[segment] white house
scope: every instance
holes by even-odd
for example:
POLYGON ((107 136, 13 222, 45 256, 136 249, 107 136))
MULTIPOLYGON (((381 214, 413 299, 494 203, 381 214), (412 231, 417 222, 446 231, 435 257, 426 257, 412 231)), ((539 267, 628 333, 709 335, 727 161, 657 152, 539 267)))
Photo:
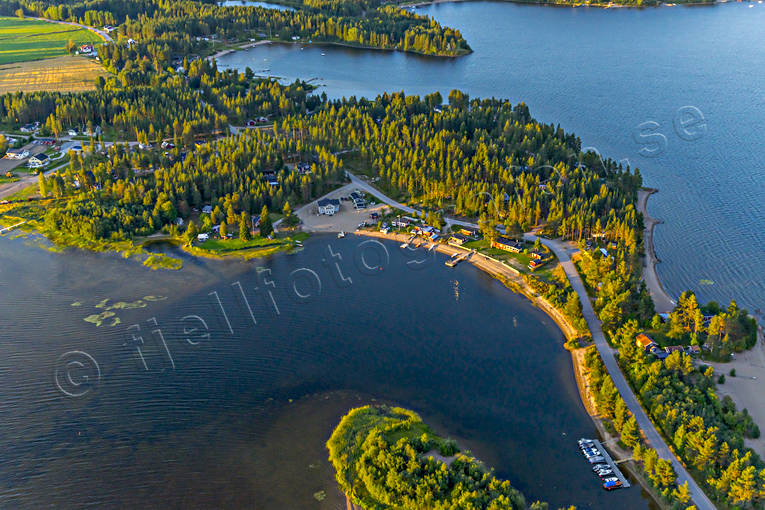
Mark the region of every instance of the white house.
POLYGON ((30 158, 28 163, 29 167, 34 168, 41 167, 45 165, 50 161, 47 155, 43 153, 40 153, 30 158))
POLYGON ((29 151, 22 149, 8 149, 6 152, 5 158, 10 159, 20 160, 25 158, 29 156, 29 151))
POLYGON ((318 201, 318 213, 321 215, 333 215, 340 210, 340 201, 337 199, 322 199, 318 201))

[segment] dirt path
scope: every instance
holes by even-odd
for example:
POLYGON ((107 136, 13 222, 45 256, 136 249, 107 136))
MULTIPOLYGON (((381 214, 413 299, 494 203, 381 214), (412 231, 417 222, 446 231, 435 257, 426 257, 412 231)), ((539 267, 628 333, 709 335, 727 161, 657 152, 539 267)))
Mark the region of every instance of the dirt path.
POLYGON ((654 189, 639 190, 637 206, 639 212, 643 215, 645 228, 644 233, 645 256, 644 258, 642 275, 651 296, 654 302, 657 313, 668 313, 672 311, 676 305, 675 301, 671 298, 662 285, 656 270, 656 264, 660 262, 655 252, 653 237, 654 227, 662 222, 650 216, 647 211, 647 202, 650 195, 658 191, 654 189))

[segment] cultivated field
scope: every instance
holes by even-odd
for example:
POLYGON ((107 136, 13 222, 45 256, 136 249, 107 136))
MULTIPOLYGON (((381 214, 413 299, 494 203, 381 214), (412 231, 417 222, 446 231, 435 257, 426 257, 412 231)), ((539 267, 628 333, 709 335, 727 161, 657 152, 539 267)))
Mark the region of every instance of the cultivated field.
POLYGON ((0 64, 37 60, 66 54, 66 44, 70 39, 77 44, 104 42, 100 36, 86 29, 74 26, 29 19, 0 17, 0 64))
POLYGON ((0 65, 0 94, 19 91, 31 92, 38 91, 77 92, 94 89, 96 77, 101 76, 107 77, 108 73, 96 62, 89 58, 81 56, 66 55, 59 57, 37 61, 0 65))

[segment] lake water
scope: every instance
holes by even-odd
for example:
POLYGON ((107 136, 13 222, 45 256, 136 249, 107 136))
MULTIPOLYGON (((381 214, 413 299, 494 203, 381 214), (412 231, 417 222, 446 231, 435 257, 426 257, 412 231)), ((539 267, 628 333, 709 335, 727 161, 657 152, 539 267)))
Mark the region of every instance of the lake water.
POLYGON ((458 59, 427 58, 398 52, 366 51, 331 46, 281 45, 261 46, 220 58, 220 66, 267 68, 272 76, 312 79, 331 97, 358 95, 372 97, 386 90, 423 95, 439 89, 444 97, 455 87, 475 97, 503 97, 527 103, 540 121, 557 123, 580 136, 584 147, 593 147, 603 155, 639 167, 647 185, 661 190, 649 200, 649 213, 666 222, 656 230, 657 255, 663 260, 657 269, 666 288, 675 297, 686 289, 696 290, 702 300, 714 299, 726 303, 732 297, 752 311, 765 307, 765 152, 762 148, 762 132, 765 121, 765 4, 730 4, 707 7, 669 7, 646 9, 571 9, 489 2, 437 4, 416 10, 461 30, 475 53, 458 59), (694 125, 693 114, 704 118, 694 125))
POLYGON ((576 448, 576 439, 596 433, 579 400, 569 355, 562 347, 562 334, 547 316, 468 263, 450 270, 439 253, 422 265, 407 264, 425 253, 409 254, 393 243, 315 236, 299 252, 252 263, 186 260, 183 270, 154 272, 117 256, 77 252, 50 253, 31 240, 0 237, 0 380, 3 433, 0 437, 0 507, 188 508, 345 509, 323 443, 347 409, 377 400, 416 409, 438 432, 455 438, 532 499, 550 500, 553 508, 574 503, 579 508, 646 508, 649 504, 639 488, 605 494, 576 448))
POLYGON ((291 7, 283 5, 259 1, 247 0, 225 0, 218 2, 218 6, 236 6, 259 7, 270 9, 280 10, 285 11, 294 11, 295 9, 291 7))

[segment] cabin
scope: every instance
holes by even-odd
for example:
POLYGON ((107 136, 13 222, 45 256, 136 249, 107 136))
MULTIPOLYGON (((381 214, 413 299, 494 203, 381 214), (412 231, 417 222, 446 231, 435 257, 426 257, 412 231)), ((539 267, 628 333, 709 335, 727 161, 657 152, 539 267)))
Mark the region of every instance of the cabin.
POLYGON ((470 237, 474 239, 478 239, 480 236, 480 230, 476 228, 464 226, 459 228, 458 232, 463 235, 470 237))
POLYGON ((523 248, 519 242, 502 237, 498 237, 492 242, 491 246, 498 249, 514 253, 520 253, 523 248))
POLYGON ((84 44, 79 47, 79 52, 83 54, 90 54, 94 51, 94 47, 90 44, 84 44))
POLYGON ((340 210, 340 203, 338 199, 322 199, 318 201, 318 213, 321 215, 327 215, 332 216, 340 210))
POLYGON ((637 335, 636 339, 637 345, 643 349, 644 351, 649 352, 652 348, 657 346, 656 342, 655 342, 648 336, 642 333, 637 335))
POLYGON ((311 172, 311 164, 306 162, 299 162, 297 165, 297 169, 299 173, 299 174, 304 175, 310 174, 311 172))
POLYGON ((528 268, 529 270, 534 271, 539 268, 545 265, 546 261, 536 259, 532 259, 529 263, 528 268))
POLYGON ((533 259, 537 260, 541 260, 545 258, 546 254, 545 253, 541 251, 535 250, 530 253, 530 255, 533 259))
POLYGON ((459 233, 452 233, 448 241, 448 245, 458 246, 462 246, 464 243, 469 241, 470 239, 469 237, 459 233))
POLYGON ((669 346, 664 348, 664 350, 668 355, 674 352, 678 352, 683 353, 685 352, 685 348, 683 346, 677 345, 673 345, 675 346, 669 346))
POLYGON ((690 355, 691 356, 697 356, 701 354, 701 349, 699 346, 695 345, 690 345, 692 346, 687 346, 685 350, 686 354, 690 355))
POLYGON ((29 156, 29 151, 22 149, 9 149, 6 151, 5 158, 8 159, 20 160, 29 156))
POLYGON ((43 153, 30 157, 28 164, 29 166, 34 168, 39 167, 46 165, 50 161, 47 155, 43 153))

